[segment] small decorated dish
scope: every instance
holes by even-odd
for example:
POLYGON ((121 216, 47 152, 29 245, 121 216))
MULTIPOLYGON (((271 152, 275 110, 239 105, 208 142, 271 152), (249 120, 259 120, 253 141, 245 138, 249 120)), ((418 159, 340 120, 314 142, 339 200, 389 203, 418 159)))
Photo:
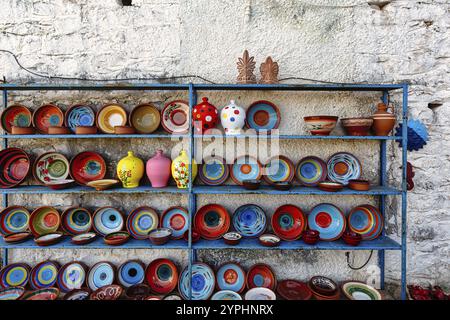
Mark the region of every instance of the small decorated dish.
POLYGON ((368 136, 373 123, 373 118, 344 118, 340 120, 342 126, 348 135, 353 136, 368 136))
POLYGON ((216 292, 211 298, 211 300, 220 300, 224 301, 231 300, 237 301, 238 300, 242 300, 242 299, 241 295, 233 291, 229 290, 223 290, 216 292))
POLYGON ((55 233, 50 233, 39 236, 34 239, 35 243, 40 246, 49 246, 55 244, 59 242, 63 239, 64 235, 62 232, 53 232, 55 233))
POLYGON ((62 292, 68 292, 75 289, 80 289, 85 285, 86 279, 86 273, 87 268, 85 264, 81 262, 70 262, 61 267, 58 273, 57 283, 62 292))
MULTIPOLYGON (((0 213, 0 233, 3 235, 10 235, 15 234, 22 233, 28 230, 29 226, 30 213, 25 207, 19 206, 10 206, 3 209, 0 213)), ((16 237, 12 237, 11 239, 20 238, 18 234, 16 237)))
POLYGON ((108 262, 99 262, 94 265, 90 268, 87 278, 87 283, 89 288, 93 291, 106 286, 113 284, 115 280, 115 266, 108 262))
POLYGON ((370 188, 370 184, 368 180, 354 179, 352 179, 348 181, 348 187, 353 190, 362 191, 368 191, 370 188))
POLYGON ((183 134, 188 132, 189 126, 189 120, 188 122, 190 112, 189 103, 185 101, 181 100, 176 100, 170 102, 166 104, 164 108, 161 112, 161 123, 165 131, 171 134, 183 134))
POLYGON ((135 128, 137 132, 145 134, 149 134, 157 130, 161 121, 160 113, 158 109, 157 109, 151 104, 145 103, 147 104, 141 104, 135 107, 132 111, 130 115, 130 119, 129 121, 131 126, 135 128))
POLYGON ((260 180, 262 176, 262 166, 256 158, 247 155, 236 158, 231 167, 231 177, 234 182, 239 185, 243 185, 243 180, 260 180))
POLYGON ((119 299, 123 292, 123 288, 118 285, 112 284, 100 288, 93 292, 90 296, 90 300, 115 300, 119 299))
POLYGON ((25 293, 21 298, 21 300, 55 300, 58 298, 59 294, 59 289, 52 287, 48 287, 50 288, 46 288, 33 291, 25 293))
POLYGON ((6 243, 14 244, 21 243, 26 241, 33 236, 32 235, 30 232, 17 232, 19 233, 15 233, 9 234, 4 236, 3 239, 6 243))
POLYGON ((0 117, 1 119, 1 125, 2 129, 11 134, 13 126, 20 128, 25 128, 30 127, 32 120, 32 114, 30 110, 26 107, 22 105, 16 104, 8 107, 2 112, 0 117))
POLYGON ((330 135, 331 131, 335 128, 338 118, 339 117, 333 116, 325 116, 321 115, 323 116, 312 116, 304 117, 304 120, 307 128, 310 132, 313 135, 317 135, 326 136, 330 135))
POLYGON ((275 247, 279 245, 281 241, 281 240, 278 236, 271 234, 264 234, 259 237, 259 241, 261 245, 268 247, 275 247))
POLYGON ((31 214, 29 224, 30 231, 32 232, 35 237, 51 233, 55 233, 59 228, 61 223, 61 218, 59 212, 55 208, 48 206, 43 206, 35 209, 31 214))
POLYGON ((225 234, 224 233, 223 238, 225 243, 229 245, 238 245, 242 238, 242 235, 237 232, 229 232, 225 234))
POLYGON ((13 287, 19 286, 25 288, 29 281, 31 267, 25 263, 13 263, 5 266, 0 270, 0 288, 13 287))
POLYGON ((191 277, 192 281, 190 281, 189 276, 189 267, 186 267, 181 274, 179 278, 178 288, 181 295, 183 299, 188 300, 192 292, 192 300, 206 300, 210 298, 214 291, 215 285, 215 277, 214 272, 211 267, 204 263, 197 262, 192 264, 192 275, 191 277), (191 285, 191 291, 188 283, 192 282, 191 285))
POLYGON ((213 240, 220 239, 224 234, 228 232, 230 225, 231 221, 230 216, 228 212, 223 206, 216 204, 210 204, 202 207, 195 213, 193 221, 193 225, 195 229, 200 235, 203 238, 207 240, 213 240))
POLYGON ((106 163, 103 157, 98 153, 89 151, 85 151, 78 154, 71 159, 70 166, 70 173, 73 178, 78 184, 85 185, 89 182, 98 180, 103 179, 106 173, 106 163))
POLYGON ((120 181, 116 179, 98 179, 100 180, 95 180, 87 182, 86 185, 93 188, 98 191, 101 191, 109 189, 113 187, 114 186, 118 185, 120 181))
POLYGON ((257 287, 263 287, 268 288, 272 290, 275 290, 277 284, 275 275, 271 267, 266 264, 254 264, 247 272, 247 278, 246 280, 247 288, 250 289, 257 287))
POLYGON ((267 227, 268 221, 266 214, 262 208, 256 205, 252 204, 248 204, 238 207, 233 214, 232 222, 234 229, 244 237, 257 237, 262 234, 263 234, 267 227))
POLYGON ((62 179, 60 180, 52 180, 46 183, 46 186, 50 187, 53 190, 59 190, 68 188, 76 181, 72 179, 62 179))
POLYGON ((51 104, 45 104, 38 108, 33 112, 32 119, 32 123, 39 133, 48 134, 48 128, 51 126, 62 126, 64 122, 64 115, 62 111, 58 106, 51 104))
POLYGON ((259 189, 259 188, 261 184, 261 180, 253 179, 247 179, 249 180, 244 180, 242 181, 242 185, 243 185, 245 189, 250 190, 255 190, 259 189))
MULTIPOLYGON (((192 230, 191 238, 191 242, 194 243, 200 240, 201 237, 199 233, 194 230, 192 230)), ((186 241, 189 241, 189 230, 187 230, 183 235, 183 239, 186 241)))
POLYGON ((302 235, 302 239, 306 244, 313 245, 317 243, 320 239, 320 232, 316 230, 305 230, 302 235))
POLYGON ((92 227, 92 220, 91 213, 87 209, 79 207, 72 207, 67 209, 62 213, 61 218, 62 222, 61 225, 64 231, 70 235, 74 235, 86 233, 90 231, 92 227))
POLYGON ((188 229, 189 225, 188 224, 189 219, 189 215, 187 210, 181 207, 171 207, 164 211, 161 216, 161 220, 160 225, 165 228, 169 228, 173 230, 172 237, 174 239, 182 239, 183 235, 188 229))
POLYGON ((166 243, 170 240, 171 237, 173 232, 172 229, 166 228, 159 228, 151 231, 148 236, 153 245, 162 245, 166 243))
POLYGON ((277 181, 273 183, 273 187, 274 186, 276 190, 285 191, 290 190, 292 188, 292 184, 289 182, 281 182, 277 181))
POLYGON ((97 235, 96 233, 92 232, 89 232, 85 233, 76 235, 71 238, 71 242, 76 245, 84 245, 90 243, 94 241, 97 235))
POLYGON ((276 300, 276 296, 274 292, 271 290, 267 288, 259 287, 255 287, 246 292, 245 296, 245 300, 276 300))
POLYGON ((307 284, 296 280, 282 280, 278 285, 276 290, 279 296, 286 300, 310 300, 312 296, 312 293, 307 284))
POLYGON ((171 293, 176 287, 178 282, 179 276, 177 268, 174 262, 169 259, 161 258, 152 261, 148 266, 145 272, 145 277, 152 291, 157 294, 165 295, 171 293))
POLYGON ((238 264, 234 263, 226 263, 219 267, 216 273, 216 284, 219 290, 230 290, 235 292, 240 293, 244 290, 246 283, 246 273, 238 264))
POLYGON ((176 300, 178 301, 183 300, 179 295, 175 294, 170 294, 172 295, 167 295, 167 296, 162 299, 164 300, 176 300))
POLYGON ((57 262, 51 261, 44 261, 39 263, 32 268, 30 276, 30 282, 29 280, 30 286, 34 289, 40 289, 44 288, 53 287, 57 281, 57 277, 60 266, 57 262))
MULTIPOLYGON (((65 116, 65 124, 72 132, 76 132, 77 127, 93 127, 95 124, 95 111, 89 106, 81 104, 77 104, 72 106, 66 111, 65 116)), ((96 129, 95 131, 94 133, 96 133, 96 129)))
POLYGON ((29 157, 27 153, 21 149, 17 148, 7 148, 0 151, 0 188, 4 189, 7 188, 11 188, 20 184, 25 180, 29 173, 31 166, 31 162, 29 157))
POLYGON ((147 206, 143 206, 135 209, 128 215, 126 223, 126 227, 131 236, 135 239, 142 240, 148 238, 148 233, 157 228, 159 224, 159 217, 157 213, 153 208, 147 206))
POLYGON ((358 246, 360 243, 362 239, 362 236, 359 234, 352 231, 347 231, 343 234, 342 239, 345 243, 350 245, 353 246, 358 246))
POLYGON ((127 242, 130 238, 130 234, 126 231, 118 231, 120 232, 116 232, 110 233, 104 236, 104 242, 109 245, 116 246, 122 245, 123 244, 127 242))
POLYGON ((139 283, 131 286, 127 288, 125 294, 128 299, 137 300, 143 300, 143 299, 151 294, 151 290, 149 285, 143 283, 139 283))
POLYGON ((65 295, 63 299, 66 300, 88 300, 91 293, 91 290, 88 288, 83 288, 79 289, 75 289, 70 291, 65 295))
POLYGON ((93 219, 93 226, 95 231, 102 236, 115 232, 121 231, 123 228, 125 223, 123 214, 117 209, 112 207, 101 207, 94 212, 93 219))
POLYGON ((69 175, 69 162, 67 158, 62 154, 54 152, 48 152, 39 156, 34 163, 33 168, 33 174, 36 179, 41 184, 45 185, 49 182, 57 180, 66 180, 69 175))
POLYGON ((336 192, 342 190, 344 187, 345 186, 341 183, 328 181, 324 181, 319 183, 318 184, 319 189, 329 192, 336 192))
POLYGON ((127 114, 125 110, 121 105, 117 104, 108 104, 103 106, 97 114, 96 120, 96 124, 99 129, 104 133, 111 134, 115 134, 114 127, 117 126, 125 126, 127 122, 127 114))
POLYGON ((319 294, 327 296, 333 296, 339 289, 336 283, 332 280, 326 277, 322 276, 313 276, 309 281, 309 286, 313 292, 319 293, 319 294))
POLYGON ((248 128, 254 129, 258 132, 265 132, 270 133, 270 130, 277 129, 280 123, 281 119, 280 113, 278 107, 274 104, 268 101, 262 100, 252 103, 247 109, 245 121, 248 128))
POLYGON ((347 282, 342 285, 342 290, 344 294, 348 299, 353 300, 382 300, 381 294, 373 287, 361 282, 351 281, 352 282, 347 282))
MULTIPOLYGON (((141 284, 144 280, 145 276, 145 265, 141 261, 137 260, 129 260, 120 265, 117 274, 118 283, 127 288, 137 285, 141 284)), ((128 296, 128 289, 127 294, 128 296)))
POLYGON ((9 287, 1 289, 0 290, 0 301, 4 301, 9 300, 9 301, 14 300, 20 300, 20 299, 25 292, 25 288, 18 286, 14 287, 9 287))
POLYGON ((48 134, 53 135, 61 135, 70 134, 71 132, 72 131, 68 128, 63 126, 49 126, 48 129, 48 134))

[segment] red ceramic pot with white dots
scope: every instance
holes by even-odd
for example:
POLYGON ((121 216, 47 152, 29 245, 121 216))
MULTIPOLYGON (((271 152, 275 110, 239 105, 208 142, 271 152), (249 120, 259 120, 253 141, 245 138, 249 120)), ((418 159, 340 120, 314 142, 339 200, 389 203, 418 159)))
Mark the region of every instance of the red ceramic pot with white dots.
POLYGON ((208 98, 202 97, 202 102, 196 105, 193 109, 193 118, 195 133, 200 134, 204 133, 208 130, 214 128, 218 122, 218 112, 216 107, 208 102, 208 98))
POLYGON ((221 122, 224 129, 226 135, 237 135, 242 133, 242 129, 245 124, 245 119, 246 115, 245 110, 241 107, 236 105, 234 100, 231 100, 229 105, 225 106, 221 111, 221 122))

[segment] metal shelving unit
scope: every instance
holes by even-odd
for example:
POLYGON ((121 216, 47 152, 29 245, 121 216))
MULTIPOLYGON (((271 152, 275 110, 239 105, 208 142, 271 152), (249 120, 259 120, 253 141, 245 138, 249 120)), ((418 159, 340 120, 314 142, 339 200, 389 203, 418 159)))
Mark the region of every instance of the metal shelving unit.
MULTIPOLYGON (((403 129, 401 137, 391 136, 384 137, 372 136, 361 137, 349 136, 278 135, 278 139, 354 140, 363 142, 369 140, 379 141, 380 151, 379 185, 368 191, 355 191, 346 188, 336 193, 325 192, 316 188, 309 188, 297 186, 287 191, 280 191, 264 186, 258 190, 250 191, 237 186, 223 186, 213 187, 198 185, 193 185, 191 165, 189 164, 190 183, 188 189, 179 189, 171 186, 159 189, 148 186, 141 186, 135 189, 127 189, 119 188, 102 191, 96 191, 86 187, 76 186, 68 189, 54 190, 41 186, 22 186, 12 189, 1 189, 3 207, 8 207, 8 194, 81 193, 177 193, 188 195, 189 211, 189 241, 179 240, 171 241, 163 246, 153 246, 149 241, 133 240, 118 248, 140 248, 144 249, 159 248, 188 250, 189 260, 189 273, 192 274, 192 265, 196 258, 196 249, 225 249, 229 248, 250 249, 287 250, 378 250, 378 262, 381 272, 380 277, 382 289, 384 288, 385 250, 395 250, 401 252, 401 298, 406 300, 406 254, 407 200, 406 175, 407 152, 408 84, 304 84, 300 85, 280 84, 271 85, 251 84, 246 85, 224 84, 98 84, 94 85, 34 84, 25 85, 11 84, 0 84, 0 89, 3 94, 4 108, 7 105, 8 91, 129 91, 148 91, 152 90, 161 91, 173 90, 186 91, 189 96, 190 112, 197 101, 197 91, 253 91, 257 90, 327 92, 343 91, 352 92, 382 92, 382 101, 387 102, 389 91, 402 89, 402 115, 403 129), (379 197, 380 212, 385 216, 385 196, 401 196, 401 244, 385 235, 384 229, 381 236, 375 240, 362 242, 358 247, 352 247, 341 241, 321 242, 315 245, 307 245, 301 241, 289 242, 282 242, 279 247, 271 248, 261 246, 257 239, 243 239, 238 246, 226 246, 222 240, 209 241, 201 240, 193 244, 191 240, 193 215, 196 211, 197 195, 202 194, 243 194, 292 195, 336 195, 340 196, 353 195, 374 196, 379 197), (387 162, 386 145, 387 141, 402 141, 402 179, 401 190, 387 185, 387 162)), ((205 137, 222 138, 222 135, 194 135, 191 123, 188 135, 173 136, 163 133, 150 134, 114 135, 101 134, 93 135, 1 135, 3 148, 7 148, 9 139, 95 139, 140 138, 144 139, 167 138, 189 139, 190 154, 194 155, 196 139, 205 137)), ((69 249, 82 248, 108 249, 115 248, 104 244, 102 239, 98 238, 89 245, 77 246, 70 243, 68 239, 47 248, 65 248, 69 249)), ((40 248, 32 240, 16 245, 5 244, 1 239, 0 246, 3 250, 3 264, 8 263, 8 248, 40 248)), ((261 136, 256 135, 242 135, 231 137, 236 139, 255 138, 267 138, 271 136, 261 136)))

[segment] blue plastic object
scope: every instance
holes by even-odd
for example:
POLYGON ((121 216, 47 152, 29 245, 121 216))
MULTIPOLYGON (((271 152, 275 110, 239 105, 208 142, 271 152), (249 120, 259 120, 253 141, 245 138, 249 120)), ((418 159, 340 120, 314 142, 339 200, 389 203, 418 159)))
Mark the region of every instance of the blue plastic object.
MULTIPOLYGON (((409 120, 408 125, 407 132, 408 136, 407 151, 417 151, 422 148, 427 144, 428 138, 428 134, 425 125, 418 120, 409 120)), ((401 122, 396 129, 396 136, 401 137, 402 133, 402 128, 403 124, 401 122)), ((399 141, 399 146, 402 147, 402 143, 403 142, 399 141)))

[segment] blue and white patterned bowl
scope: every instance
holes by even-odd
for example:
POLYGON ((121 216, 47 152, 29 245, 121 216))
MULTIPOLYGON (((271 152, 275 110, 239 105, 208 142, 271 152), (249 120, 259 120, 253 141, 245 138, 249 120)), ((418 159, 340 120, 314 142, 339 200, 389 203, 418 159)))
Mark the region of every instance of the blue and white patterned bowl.
POLYGON ((263 209, 256 205, 251 204, 247 204, 240 207, 234 212, 232 220, 233 225, 235 230, 243 236, 246 237, 257 237, 262 234, 263 234, 267 227, 267 223, 268 223, 266 215, 263 209))

